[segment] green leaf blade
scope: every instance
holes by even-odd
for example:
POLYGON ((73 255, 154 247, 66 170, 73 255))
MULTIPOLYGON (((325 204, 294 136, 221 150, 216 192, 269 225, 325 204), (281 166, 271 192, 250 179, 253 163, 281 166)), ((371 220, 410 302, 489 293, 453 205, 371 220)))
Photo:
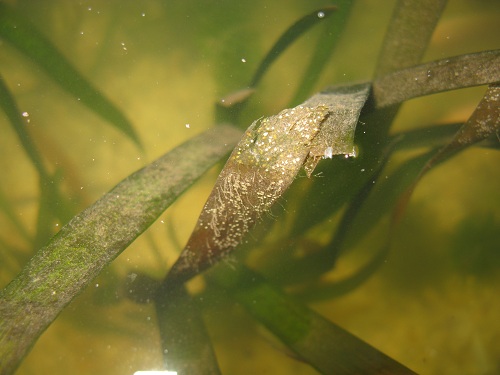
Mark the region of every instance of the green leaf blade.
POLYGON ((331 15, 337 8, 334 6, 321 8, 303 17, 287 29, 276 42, 264 58, 257 69, 250 83, 249 87, 255 87, 260 81, 265 73, 276 59, 297 39, 314 25, 331 15))
POLYGON ((139 138, 130 122, 119 108, 114 104, 80 73, 59 51, 56 47, 37 30, 8 6, 0 3, 0 36, 10 43, 33 62, 42 68, 49 77, 63 89, 98 115, 110 123, 140 146, 139 138))
POLYGON ((0 372, 7 374, 13 372, 24 355, 34 343, 38 337, 72 299, 85 288, 94 277, 138 236, 188 187, 232 148, 241 135, 240 131, 228 126, 220 126, 198 136, 183 144, 124 180, 90 207, 74 218, 44 247, 38 251, 21 272, 0 294, 0 372))

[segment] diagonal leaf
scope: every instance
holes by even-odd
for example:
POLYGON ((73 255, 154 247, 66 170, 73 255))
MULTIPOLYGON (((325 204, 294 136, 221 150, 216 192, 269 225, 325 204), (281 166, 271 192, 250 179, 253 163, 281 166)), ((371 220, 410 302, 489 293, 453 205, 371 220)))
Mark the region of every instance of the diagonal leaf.
POLYGON ((310 93, 322 73, 327 65, 329 59, 337 46, 349 17, 350 12, 355 2, 354 0, 340 0, 336 2, 337 10, 326 24, 323 34, 318 40, 316 48, 310 60, 309 65, 302 76, 302 80, 296 92, 290 102, 290 106, 295 105, 305 100, 310 93))
MULTIPOLYGON (((402 69, 420 63, 422 57, 427 48, 432 35, 444 9, 447 0, 398 0, 388 27, 378 59, 375 71, 375 78, 395 70, 402 69)), ((384 142, 388 136, 389 130, 399 110, 399 104, 378 111, 367 118, 371 125, 372 130, 367 131, 370 144, 364 146, 368 153, 372 153, 371 158, 377 158, 384 148, 384 142)))
POLYGON ((4 3, 0 3, 0 36, 11 44, 44 70, 58 85, 104 119, 128 136, 139 146, 140 141, 132 125, 122 112, 106 97, 97 89, 58 51, 56 47, 37 30, 16 12, 4 3))
POLYGON ((500 82, 500 50, 493 50, 448 58, 396 71, 376 79, 373 83, 373 90, 376 107, 381 108, 406 101, 413 98, 449 90, 500 82))
POLYGON ((336 6, 330 6, 318 9, 302 18, 292 25, 283 33, 263 59, 256 70, 252 79, 248 87, 242 89, 232 93, 219 100, 216 104, 216 117, 218 121, 222 122, 226 121, 235 122, 240 112, 248 100, 255 93, 255 88, 275 60, 295 41, 303 34, 316 24, 327 18, 336 10, 336 6))
POLYGON ((62 223, 66 223, 74 214, 71 203, 60 193, 60 179, 55 176, 48 171, 44 164, 43 158, 32 139, 26 128, 24 120, 13 96, 6 85, 2 77, 0 75, 0 106, 6 114, 9 121, 17 135, 23 148, 39 175, 40 195, 39 214, 37 226, 37 230, 34 241, 35 248, 42 244, 38 241, 41 239, 45 242, 52 232, 52 228, 51 220, 55 215, 62 223))
POLYGON ((300 19, 286 30, 276 42, 264 58, 257 69, 250 83, 249 87, 255 87, 260 81, 265 73, 273 63, 285 49, 309 29, 332 14, 338 7, 332 6, 328 6, 314 11, 300 19))
POLYGON ((74 218, 44 247, 38 251, 21 272, 0 294, 0 374, 11 374, 39 336, 64 308, 97 274, 138 236, 189 186, 203 173, 213 165, 233 147, 241 133, 232 127, 221 126, 204 133, 188 141, 124 180, 90 207, 74 218))
POLYGON ((210 272, 210 281, 219 285, 227 291, 256 319, 266 327, 301 358, 323 374, 390 374, 399 375, 415 373, 340 327, 322 317, 318 314, 292 299, 279 290, 263 280, 261 276, 238 264, 233 268, 226 267, 226 271, 220 267, 214 272, 210 272))
MULTIPOLYGON (((45 167, 41 156, 30 136, 26 130, 25 122, 21 116, 21 112, 18 107, 14 98, 7 86, 2 76, 0 74, 0 108, 4 111, 19 139, 22 146, 39 174, 41 179, 48 182, 50 174, 45 167)), ((0 5, 0 13, 1 11, 1 3, 0 5)))
POLYGON ((484 96, 473 113, 467 121, 459 130, 451 141, 435 153, 427 162, 420 171, 420 172, 406 191, 402 193, 400 197, 394 213, 396 220, 399 219, 404 211, 415 188, 424 175, 436 165, 441 163, 466 148, 489 137, 493 134, 500 134, 500 84, 495 84, 489 86, 484 96))
POLYGON ((324 282, 320 281, 294 294, 294 296, 301 298, 301 300, 306 301, 330 300, 353 291, 369 279, 386 261, 389 253, 390 246, 385 245, 374 255, 372 259, 351 275, 341 280, 330 282, 328 281, 324 282))
POLYGON ((429 43, 430 39, 446 5, 447 0, 399 0, 393 13, 378 59, 375 76, 380 76, 395 70, 401 69, 419 63, 429 43))

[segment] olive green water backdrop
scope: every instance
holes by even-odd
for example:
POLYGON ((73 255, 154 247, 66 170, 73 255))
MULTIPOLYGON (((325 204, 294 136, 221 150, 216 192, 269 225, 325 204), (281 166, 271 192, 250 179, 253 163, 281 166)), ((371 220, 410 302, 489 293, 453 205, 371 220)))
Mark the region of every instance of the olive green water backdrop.
MULTIPOLYGON (((74 97, 60 87, 46 71, 9 42, 0 38, 0 73, 16 102, 26 130, 40 154, 53 184, 59 187, 59 196, 50 195, 40 182, 35 163, 28 156, 4 113, 0 114, 0 288, 14 278, 37 249, 68 221, 127 176, 187 140, 215 125, 215 104, 222 97, 247 85, 264 55, 284 31, 299 18, 334 1, 111 1, 5 1, 8 6, 52 43, 86 79, 124 113, 134 131, 116 127, 86 107, 84 98, 74 97)), ((467 150, 428 173, 416 189, 383 264, 369 280, 346 293, 332 293, 331 297, 311 296, 311 308, 417 372, 429 374, 494 374, 500 371, 499 277, 500 255, 500 155, 498 149, 476 147, 467 150)), ((175 202, 158 221, 102 272, 81 295, 76 298, 41 337, 19 368, 18 374, 127 374, 161 367, 163 362, 154 305, 131 302, 126 284, 142 273, 160 280, 183 248, 221 167, 215 167, 175 202)), ((212 299, 204 304, 204 318, 223 374, 317 374, 316 370, 299 361, 226 294, 204 293, 204 281, 199 277, 188 284, 192 294, 212 299)), ((378 54, 395 1, 359 0, 353 5, 343 36, 319 79, 312 85, 310 95, 332 84, 372 80, 378 54)), ((500 48, 500 2, 450 0, 423 60, 429 61, 467 53, 500 48)), ((309 30, 277 60, 258 85, 256 94, 243 110, 241 122, 248 125, 257 118, 277 113, 295 100, 304 101, 299 91, 312 56, 324 35, 336 30, 320 25, 309 30)), ((395 133, 438 123, 465 122, 486 91, 484 86, 419 98, 404 104, 390 132, 395 133)), ((389 218, 388 214, 369 232, 348 240, 352 245, 327 277, 332 280, 343 280, 369 261, 387 237, 389 218)), ((264 218, 275 225, 267 243, 290 227, 287 217, 299 208, 301 189, 295 189, 282 203, 279 219, 264 218)), ((339 215, 332 215, 301 239, 306 252, 326 244, 339 215)), ((397 164, 422 150, 416 147, 394 156, 382 173, 382 180, 396 170, 397 164)), ((266 255, 249 253, 249 264, 266 265, 266 255)), ((371 214, 376 216, 383 202, 371 214)), ((319 172, 313 178, 324 178, 319 172)))

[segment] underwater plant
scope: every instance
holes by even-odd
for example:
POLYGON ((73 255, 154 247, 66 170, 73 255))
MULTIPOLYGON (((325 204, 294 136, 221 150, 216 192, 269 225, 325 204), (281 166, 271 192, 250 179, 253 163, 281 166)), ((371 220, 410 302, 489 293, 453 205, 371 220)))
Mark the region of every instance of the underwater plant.
MULTIPOLYGON (((314 95, 321 74, 327 72, 357 2, 341 1, 309 12, 289 27, 273 44, 245 86, 216 103, 216 126, 191 138, 130 175, 80 212, 78 189, 68 192, 69 170, 49 163, 34 134, 26 130, 26 117, 6 76, 0 79, 0 106, 37 174, 40 196, 34 234, 19 220, 13 207, 1 192, 2 210, 10 226, 36 251, 18 262, 15 248, 2 239, 2 268, 23 263, 19 273, 0 291, 0 373, 13 374, 44 331, 92 281, 109 271, 108 265, 150 227, 196 180, 231 153, 219 174, 192 233, 172 267, 160 263, 161 276, 138 267, 126 275, 112 275, 121 284, 113 288, 125 291, 127 303, 155 310, 154 323, 159 336, 157 356, 162 356, 164 369, 183 374, 224 374, 206 319, 214 305, 235 304, 276 337, 290 357, 323 374, 414 374, 408 367, 315 311, 308 303, 349 295, 382 269, 392 250, 418 184, 437 166, 469 148, 487 149, 497 159, 499 144, 500 50, 484 50, 422 62, 447 2, 399 0, 390 18, 372 79, 353 82, 338 82, 314 95), (266 89, 261 87, 264 75, 301 37, 324 25, 326 32, 320 35, 305 72, 293 80, 300 81, 285 110, 256 119, 252 112, 252 100, 266 89), (403 103, 418 97, 476 86, 486 86, 480 102, 465 121, 441 124, 436 117, 412 130, 394 130, 395 119, 403 103), (356 261, 355 271, 339 279, 331 280, 348 249, 370 246, 368 261, 356 261), (385 221, 385 232, 373 242, 370 236, 385 221), (202 274, 203 287, 184 283, 202 274), (53 220, 61 224, 54 234, 53 220), (253 118, 249 128, 245 116, 253 118)), ((91 83, 16 7, 1 3, 0 8, 0 39, 22 55, 74 100, 82 104, 133 143, 139 151, 145 147, 138 130, 119 107, 91 83)), ((492 267, 498 264, 498 256, 484 253, 492 267)), ((499 224, 493 218, 488 227, 494 228, 499 224)))

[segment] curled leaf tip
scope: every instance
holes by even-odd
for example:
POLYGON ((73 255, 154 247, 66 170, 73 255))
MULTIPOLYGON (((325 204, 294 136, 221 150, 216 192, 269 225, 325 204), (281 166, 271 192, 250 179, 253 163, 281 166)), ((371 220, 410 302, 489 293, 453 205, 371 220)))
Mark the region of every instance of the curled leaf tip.
POLYGON ((234 150, 220 174, 185 248, 169 273, 167 281, 171 283, 181 283, 210 267, 237 247, 262 215, 268 212, 272 206, 285 192, 303 166, 309 178, 321 159, 339 154, 354 155, 354 131, 360 111, 369 93, 369 83, 348 87, 338 87, 317 95, 297 107, 286 109, 275 115, 255 121, 248 129, 234 150))
POLYGON ((276 201, 287 189, 309 156, 311 143, 319 131, 324 120, 328 114, 328 106, 319 105, 314 107, 300 106, 285 110, 274 116, 255 121, 246 132, 233 152, 219 176, 213 189, 201 213, 195 228, 184 250, 170 272, 169 277, 184 281, 209 267, 238 246, 260 216, 266 213, 276 201))

